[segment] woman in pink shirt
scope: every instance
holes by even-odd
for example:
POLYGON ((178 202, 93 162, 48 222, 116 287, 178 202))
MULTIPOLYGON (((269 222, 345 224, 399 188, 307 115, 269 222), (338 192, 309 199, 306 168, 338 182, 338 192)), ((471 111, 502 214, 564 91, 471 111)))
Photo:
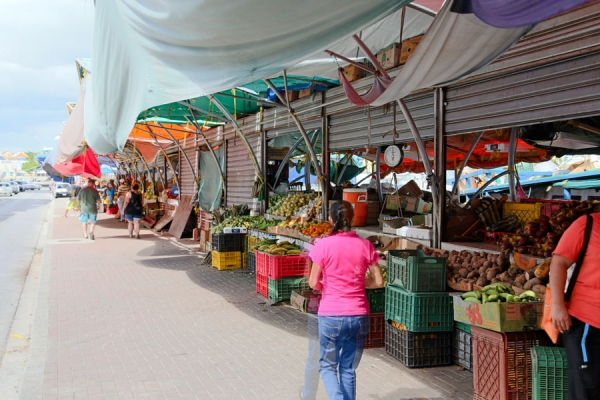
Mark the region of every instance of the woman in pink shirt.
POLYGON ((331 235, 317 242, 309 254, 313 263, 309 283, 314 290, 323 290, 318 313, 320 353, 320 373, 329 398, 337 400, 350 400, 356 398, 356 377, 355 372, 361 359, 365 341, 369 328, 368 323, 369 306, 364 288, 379 287, 383 286, 383 277, 378 265, 379 257, 375 249, 370 242, 357 236, 351 229, 351 222, 354 216, 353 205, 345 200, 333 204, 330 210, 330 222, 334 225, 331 235), (371 277, 366 279, 366 273, 370 269, 371 277))

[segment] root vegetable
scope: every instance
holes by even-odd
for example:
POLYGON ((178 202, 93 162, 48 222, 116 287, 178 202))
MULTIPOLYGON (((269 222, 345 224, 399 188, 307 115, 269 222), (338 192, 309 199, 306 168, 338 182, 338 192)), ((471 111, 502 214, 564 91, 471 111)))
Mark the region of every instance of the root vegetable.
MULTIPOLYGON (((495 267, 487 270, 486 274, 486 278, 491 281, 500 273, 502 272, 500 268, 499 267, 495 267)), ((492 283, 494 283, 493 281, 492 283)))
POLYGON ((478 271, 480 275, 481 276, 485 276, 485 274, 488 268, 481 266, 483 267, 480 267, 478 271))
POLYGON ((489 261, 484 261, 482 265, 482 266, 486 268, 486 269, 491 267, 492 265, 493 264, 489 261))
POLYGON ((538 278, 534 278, 529 280, 523 285, 523 289, 528 290, 532 289, 534 285, 542 285, 542 283, 540 279, 538 278))
POLYGON ((510 279, 507 271, 506 271, 502 273, 498 275, 497 274, 497 279, 498 279, 503 282, 508 282, 510 279))
POLYGON ((514 266, 511 266, 507 271, 509 276, 513 278, 513 279, 517 277, 521 271, 518 267, 514 266))
POLYGON ((469 270, 466 268, 461 268, 458 272, 459 275, 463 278, 467 278, 468 274, 469 274, 469 270))
POLYGON ((471 279, 472 278, 478 278, 479 276, 479 272, 475 270, 476 271, 471 271, 467 276, 467 278, 471 279))
POLYGON ((532 288, 532 289, 536 294, 541 295, 545 295, 546 291, 546 286, 542 285, 534 285, 532 288))
POLYGON ((519 287, 523 287, 523 286, 527 281, 526 276, 523 274, 521 274, 517 276, 514 281, 514 284, 519 287))
POLYGON ((500 253, 497 257, 496 260, 496 264, 501 267, 502 267, 504 263, 506 258, 505 257, 504 253, 500 253))
POLYGON ((489 284, 491 282, 485 278, 483 276, 477 279, 479 280, 476 281, 476 285, 482 287, 483 287, 489 284))
POLYGON ((500 280, 496 278, 493 278, 491 281, 491 283, 496 283, 500 282, 500 280))

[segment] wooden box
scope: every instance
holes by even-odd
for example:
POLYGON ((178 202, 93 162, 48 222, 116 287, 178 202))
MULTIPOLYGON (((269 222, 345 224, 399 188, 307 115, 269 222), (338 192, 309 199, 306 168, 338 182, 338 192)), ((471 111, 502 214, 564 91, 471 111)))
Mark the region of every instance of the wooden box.
POLYGON ((387 70, 388 69, 393 68, 399 65, 400 55, 400 46, 398 43, 394 43, 386 48, 380 50, 376 55, 377 59, 383 68, 387 70))
POLYGON ((365 76, 365 70, 362 69, 354 65, 350 64, 343 68, 344 74, 346 78, 347 78, 349 82, 352 82, 362 78, 365 76))

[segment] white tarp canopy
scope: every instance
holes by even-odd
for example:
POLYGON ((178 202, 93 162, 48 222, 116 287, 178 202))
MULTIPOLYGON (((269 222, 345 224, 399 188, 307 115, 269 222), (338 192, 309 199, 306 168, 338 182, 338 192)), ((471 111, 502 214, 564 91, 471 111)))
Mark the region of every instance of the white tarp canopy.
POLYGON ((276 74, 360 31, 403 7, 411 0, 234 0, 225 2, 221 0, 181 0, 174 2, 163 0, 104 0, 96 3, 93 54, 94 69, 87 87, 85 110, 85 137, 89 145, 100 154, 112 153, 122 149, 139 113, 150 107, 219 92, 276 74))
POLYGON ((80 89, 76 105, 74 107, 67 120, 60 136, 59 147, 55 162, 60 163, 71 159, 83 152, 84 148, 83 142, 84 138, 84 111, 85 83, 86 79, 84 77, 80 82, 80 89))

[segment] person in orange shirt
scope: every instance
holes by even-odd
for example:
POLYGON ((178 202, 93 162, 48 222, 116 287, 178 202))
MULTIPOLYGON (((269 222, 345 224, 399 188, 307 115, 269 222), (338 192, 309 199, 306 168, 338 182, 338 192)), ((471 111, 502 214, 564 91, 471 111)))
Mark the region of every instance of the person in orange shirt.
POLYGON ((575 262, 584 243, 584 234, 587 220, 587 216, 580 217, 565 231, 554 252, 550 269, 550 288, 552 295, 552 320, 556 329, 562 333, 563 342, 567 353, 569 398, 576 400, 585 400, 600 399, 600 213, 591 214, 593 223, 588 246, 568 304, 564 300, 565 285, 567 278, 567 271, 575 262))

